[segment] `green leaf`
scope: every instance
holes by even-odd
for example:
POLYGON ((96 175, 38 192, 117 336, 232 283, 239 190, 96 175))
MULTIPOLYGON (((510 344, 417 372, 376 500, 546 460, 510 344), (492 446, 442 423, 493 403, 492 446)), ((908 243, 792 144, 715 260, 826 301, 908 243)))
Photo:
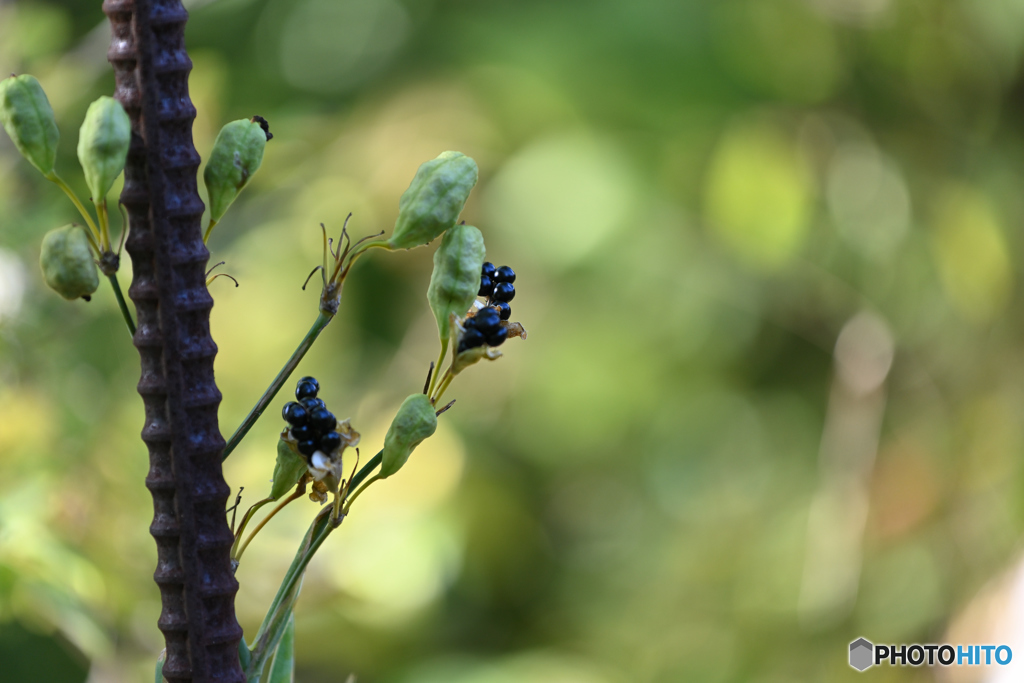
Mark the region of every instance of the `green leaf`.
POLYGON ((291 614, 283 635, 278 645, 274 658, 268 683, 294 683, 294 639, 295 625, 294 614, 291 614))
POLYGON ((49 176, 53 173, 59 134, 51 105, 38 80, 29 74, 13 76, 0 81, 0 121, 22 155, 45 175, 49 176))
POLYGON ((427 293, 428 301, 436 319, 442 345, 450 336, 450 315, 454 314, 460 318, 466 315, 476 298, 480 287, 481 270, 485 257, 484 237, 476 227, 468 225, 456 225, 445 232, 440 245, 434 255, 434 267, 427 293))
POLYGON ((99 280, 93 254, 85 230, 73 224, 49 231, 43 238, 40 254, 40 264, 46 284, 67 300, 90 296, 98 288, 99 280))
POLYGON ((478 167, 473 159, 459 152, 446 151, 436 158, 421 165, 408 188, 399 201, 399 212, 394 231, 388 243, 392 249, 408 249, 426 244, 454 225, 478 179, 478 167))
POLYGON ((131 138, 131 126, 129 118, 121 104, 111 97, 102 96, 90 105, 80 131, 77 153, 94 203, 98 205, 104 201, 114 182, 124 169, 131 138))
POLYGON ((208 192, 211 220, 216 223, 220 220, 245 186, 260 167, 266 143, 269 139, 269 132, 262 127, 258 117, 230 122, 225 125, 218 134, 204 171, 204 179, 208 192))
POLYGON ((244 637, 240 639, 238 649, 240 662, 243 670, 248 666, 251 659, 251 654, 244 637))
POLYGON ((165 679, 163 678, 162 673, 163 668, 166 658, 166 649, 161 652, 156 663, 154 683, 165 683, 165 679))
POLYGON ((399 470, 406 463, 412 452, 420 443, 435 432, 437 424, 435 410, 426 394, 415 394, 408 397, 400 407, 385 437, 380 478, 387 478, 399 470))
POLYGON ((293 489, 307 470, 307 465, 300 455, 294 451, 291 445, 283 439, 279 439, 277 450, 277 457, 273 477, 272 489, 270 498, 276 501, 293 489))

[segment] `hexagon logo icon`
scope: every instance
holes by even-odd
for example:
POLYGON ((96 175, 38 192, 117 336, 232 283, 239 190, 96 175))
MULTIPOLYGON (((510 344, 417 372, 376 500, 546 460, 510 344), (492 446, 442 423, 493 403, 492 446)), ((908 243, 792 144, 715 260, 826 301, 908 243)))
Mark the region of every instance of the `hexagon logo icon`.
POLYGON ((859 638, 849 644, 849 665, 853 668, 862 672, 873 665, 873 644, 864 638, 859 638))

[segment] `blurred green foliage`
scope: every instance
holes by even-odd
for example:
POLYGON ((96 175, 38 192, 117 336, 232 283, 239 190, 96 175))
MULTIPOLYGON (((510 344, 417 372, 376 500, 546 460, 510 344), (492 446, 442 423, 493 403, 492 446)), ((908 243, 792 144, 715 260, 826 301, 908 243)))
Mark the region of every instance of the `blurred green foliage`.
MULTIPOLYGON (((981 589, 1016 561, 1024 519, 1021 465, 1024 352, 1020 339, 1024 150, 1022 139, 1024 4, 1021 0, 589 0, 194 0, 188 29, 197 147, 204 158, 225 121, 262 114, 274 133, 261 171, 210 240, 212 257, 241 282, 212 284, 222 431, 236 426, 316 316, 317 293, 299 287, 320 256, 320 221, 336 233, 350 210, 356 236, 391 228, 400 195, 420 163, 452 148, 478 161, 481 179, 463 217, 486 235, 489 259, 517 270, 515 313, 531 337, 502 347, 507 357, 467 371, 446 395, 460 400, 400 475, 375 486, 311 565, 295 620, 298 680, 408 683, 615 682, 853 680, 845 646, 858 635, 885 642, 1002 642, 964 615, 981 589)), ((44 231, 75 219, 74 209, 0 138, 0 562, 0 680, 61 644, 90 660, 92 682, 141 680, 161 649, 142 426, 137 357, 105 288, 89 304, 65 302, 44 288, 36 263, 44 231)), ((425 296, 432 249, 363 258, 347 282, 339 316, 297 371, 321 378, 324 399, 376 450, 401 399, 419 387, 438 342, 425 296)), ((105 55, 109 34, 98 1, 43 2, 0 2, 0 72, 34 73, 46 88, 64 134, 57 169, 75 179, 75 134, 90 100, 113 90, 105 55)), ((315 508, 303 500, 270 523, 239 567, 238 617, 251 637, 315 508)), ((271 414, 226 462, 226 476, 252 503, 268 491, 279 424, 271 414)), ((920 681, 928 670, 875 670, 879 681, 920 681)), ((70 663, 68 675, 40 674, 39 681, 83 680, 70 663)))

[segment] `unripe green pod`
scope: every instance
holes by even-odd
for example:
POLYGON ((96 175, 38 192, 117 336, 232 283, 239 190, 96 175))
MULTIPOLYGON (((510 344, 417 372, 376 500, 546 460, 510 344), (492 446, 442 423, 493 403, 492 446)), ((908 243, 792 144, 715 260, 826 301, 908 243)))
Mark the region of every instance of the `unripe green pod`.
POLYGON ((104 201, 115 180, 123 171, 128 153, 131 137, 131 128, 130 119, 119 102, 111 97, 102 96, 90 105, 80 130, 77 152, 94 203, 99 204, 104 201))
POLYGON ((99 282, 97 269, 87 236, 81 227, 71 224, 48 232, 42 240, 40 262, 46 284, 66 299, 87 298, 98 288, 99 282))
POLYGON ((403 194, 399 203, 399 212, 394 231, 387 244, 394 249, 408 249, 429 243, 443 232, 454 225, 478 179, 478 167, 473 159, 459 152, 446 151, 436 158, 421 165, 409 187, 403 194))
POLYGON ((52 108, 38 80, 29 74, 13 76, 0 81, 0 121, 22 155, 46 176, 53 173, 59 134, 52 108))
POLYGON ((420 443, 435 432, 437 425, 437 419, 434 408, 426 394, 415 394, 408 397, 400 407, 385 437, 380 477, 387 478, 399 470, 406 463, 412 452, 420 443))
POLYGON ((450 315, 454 314, 460 318, 466 315, 477 296, 480 286, 482 266, 485 258, 485 248, 483 236, 476 227, 468 225, 456 225, 446 231, 433 257, 434 267, 427 293, 428 302, 435 316, 442 343, 450 337, 450 315))
POLYGON ((225 125, 218 134, 204 171, 204 179, 209 196, 211 221, 219 221, 261 165, 266 143, 271 137, 265 121, 260 116, 249 119, 236 120, 225 125))

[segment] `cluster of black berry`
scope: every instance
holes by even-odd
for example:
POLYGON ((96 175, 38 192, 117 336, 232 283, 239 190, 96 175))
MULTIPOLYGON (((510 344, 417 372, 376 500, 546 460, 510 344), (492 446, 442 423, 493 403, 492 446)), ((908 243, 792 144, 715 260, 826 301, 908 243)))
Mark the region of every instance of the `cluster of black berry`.
POLYGON ((283 407, 282 416, 289 424, 292 437, 296 439, 299 452, 310 457, 318 450, 328 455, 342 444, 341 435, 335 431, 337 424, 336 416, 327 409, 323 400, 316 397, 320 387, 318 381, 312 377, 303 377, 297 384, 295 395, 298 402, 289 402, 283 407))
POLYGON ((507 320, 511 312, 510 306, 507 304, 515 297, 515 289, 513 284, 516 278, 515 272, 507 265, 496 268, 491 262, 485 262, 482 267, 480 288, 477 295, 488 298, 488 305, 494 305, 499 311, 502 320, 507 320))
POLYGON ((508 266, 495 267, 491 262, 485 262, 482 267, 481 280, 478 296, 487 297, 487 305, 476 312, 474 316, 468 318, 464 324, 466 330, 458 347, 458 352, 484 345, 499 346, 507 339, 508 330, 500 321, 507 321, 511 314, 510 302, 515 296, 514 284, 516 273, 508 266))
POLYGON ((464 324, 465 330, 458 347, 458 353, 485 344, 492 347, 501 345, 506 339, 508 332, 506 327, 502 326, 499 312, 495 307, 487 306, 477 311, 474 316, 467 318, 464 324))

